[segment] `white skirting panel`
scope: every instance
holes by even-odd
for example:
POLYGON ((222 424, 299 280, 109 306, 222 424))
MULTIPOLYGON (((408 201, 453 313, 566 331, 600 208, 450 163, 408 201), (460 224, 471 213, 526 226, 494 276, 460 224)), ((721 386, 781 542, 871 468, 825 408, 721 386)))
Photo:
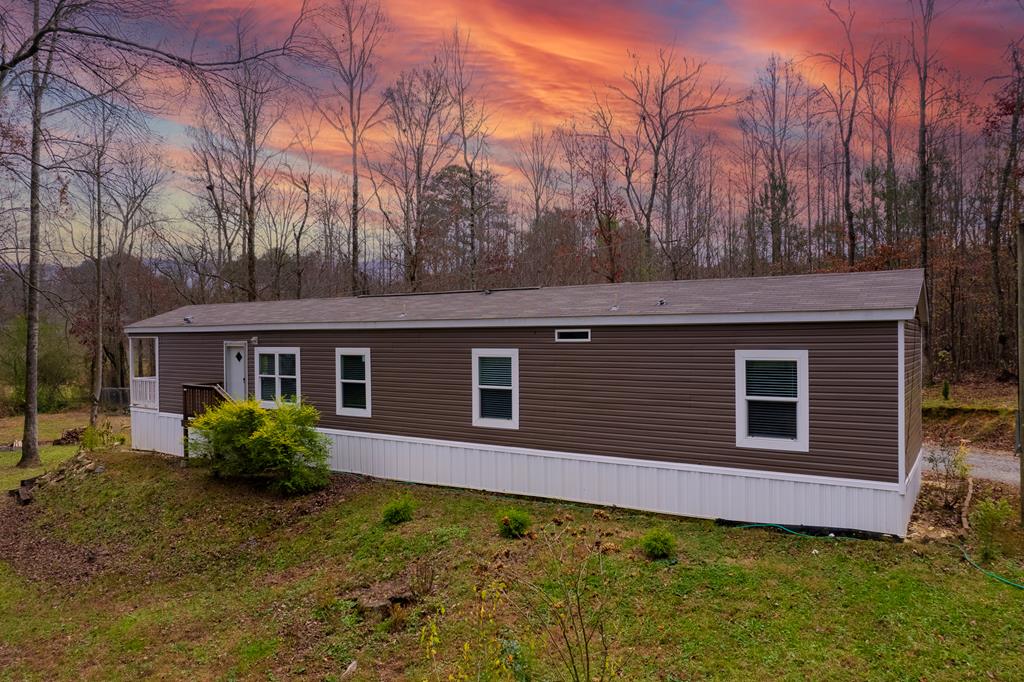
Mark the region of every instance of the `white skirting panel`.
MULTIPOLYGON (((321 429, 331 440, 330 467, 333 471, 356 473, 386 479, 458 487, 611 506, 685 516, 747 522, 851 529, 904 536, 920 485, 921 456, 910 474, 903 493, 898 484, 781 474, 526 449, 321 429)), ((132 437, 134 448, 182 455, 181 415, 132 409, 132 437)))
POLYGON ((902 526, 905 530, 899 535, 904 536, 912 515, 916 500, 920 491, 922 480, 922 475, 924 456, 922 448, 918 453, 915 461, 909 473, 906 481, 905 492, 903 496, 901 512, 902 526))
POLYGON ((131 408, 131 432, 132 448, 139 450, 149 450, 183 457, 183 435, 181 423, 182 415, 178 414, 164 413, 152 410, 131 408))
POLYGON ((898 485, 806 476, 791 476, 665 463, 409 438, 324 429, 332 440, 330 468, 337 471, 353 472, 381 478, 566 500, 686 516, 758 523, 772 523, 850 529, 904 536, 920 483, 919 466, 902 494, 898 485))

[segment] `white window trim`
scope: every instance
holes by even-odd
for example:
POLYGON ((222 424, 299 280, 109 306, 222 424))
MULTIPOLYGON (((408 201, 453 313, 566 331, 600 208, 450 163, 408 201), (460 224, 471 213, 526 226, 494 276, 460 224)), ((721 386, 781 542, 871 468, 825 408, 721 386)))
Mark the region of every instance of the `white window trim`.
MULTIPOLYGON (((260 405, 264 407, 272 408, 276 406, 276 401, 266 401, 262 399, 261 375, 259 371, 259 355, 264 354, 294 354, 296 359, 296 404, 301 403, 301 376, 300 349, 296 347, 256 347, 253 352, 254 366, 254 394, 260 405)), ((276 382, 275 394, 278 398, 281 394, 279 364, 275 358, 275 378, 276 382)))
POLYGON ((144 335, 142 336, 133 336, 129 337, 129 402, 130 406, 139 407, 143 409, 158 409, 159 405, 159 337, 152 335, 144 335), (153 339, 154 343, 154 375, 151 377, 135 377, 134 352, 135 340, 153 339), (154 388, 157 399, 155 405, 144 405, 138 402, 134 392, 134 379, 153 379, 154 388))
POLYGON ((340 416, 371 417, 372 406, 371 395, 371 384, 372 380, 371 369, 371 353, 370 348, 336 348, 336 360, 335 364, 336 376, 336 414, 340 416), (350 383, 365 383, 366 394, 366 408, 352 408, 343 406, 342 375, 342 359, 343 355, 358 355, 363 356, 365 365, 365 381, 346 380, 350 383))
POLYGON ((476 427, 508 429, 518 430, 519 426, 519 354, 518 349, 488 349, 472 349, 472 425, 476 427), (508 420, 480 417, 479 357, 504 357, 511 358, 512 364, 512 419, 508 420))
MULTIPOLYGON (((223 383, 222 388, 227 392, 228 361, 227 363, 227 349, 230 347, 240 348, 245 356, 242 363, 244 370, 244 365, 247 360, 249 343, 245 340, 241 339, 239 340, 225 340, 223 344, 223 353, 222 357, 223 373, 223 383)), ((248 376, 243 376, 244 397, 251 395, 248 389, 248 376)))
POLYGON ((587 343, 591 341, 591 330, 588 328, 564 328, 564 329, 555 329, 555 341, 559 343, 587 343), (586 338, 581 339, 567 338, 560 338, 559 335, 564 332, 586 332, 586 338))
MULTIPOLYGON (((743 448, 776 450, 798 452, 809 452, 809 391, 808 350, 735 350, 735 383, 736 447, 743 448), (796 361, 798 394, 797 401, 797 438, 793 440, 780 438, 752 437, 747 435, 747 427, 746 364, 747 360, 771 360, 796 361)), ((777 400, 791 402, 793 400, 756 397, 755 400, 768 401, 777 400)))

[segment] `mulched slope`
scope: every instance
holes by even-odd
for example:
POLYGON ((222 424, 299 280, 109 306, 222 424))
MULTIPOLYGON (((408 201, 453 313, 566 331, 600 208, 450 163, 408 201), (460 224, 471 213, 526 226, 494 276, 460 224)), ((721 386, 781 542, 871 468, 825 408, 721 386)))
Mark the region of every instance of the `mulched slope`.
MULTIPOLYGON (((131 574, 142 567, 129 565, 127 549, 115 546, 85 546, 60 539, 52 520, 47 520, 43 506, 37 502, 23 506, 16 504, 14 499, 5 495, 0 500, 0 555, 21 575, 29 579, 71 588, 106 570, 131 574)), ((272 519, 275 526, 288 526, 341 502, 350 495, 354 485, 365 479, 348 475, 332 475, 330 483, 326 489, 299 498, 289 499, 254 489, 245 482, 220 481, 218 487, 259 498, 258 509, 261 516, 272 519)), ((33 493, 74 484, 90 476, 106 476, 106 454, 88 456, 80 452, 59 467, 37 478, 32 488, 33 493)), ((164 460, 168 475, 183 475, 180 458, 152 456, 164 460)))
MULTIPOLYGON (((116 553, 108 547, 85 547, 67 542, 54 536, 53 528, 41 519, 41 508, 36 504, 19 505, 9 496, 0 507, 0 555, 22 575, 31 579, 69 586, 85 581, 108 565, 116 553)), ((102 475, 106 466, 80 452, 57 468, 31 480, 29 487, 33 494, 38 490, 95 475, 102 475)))

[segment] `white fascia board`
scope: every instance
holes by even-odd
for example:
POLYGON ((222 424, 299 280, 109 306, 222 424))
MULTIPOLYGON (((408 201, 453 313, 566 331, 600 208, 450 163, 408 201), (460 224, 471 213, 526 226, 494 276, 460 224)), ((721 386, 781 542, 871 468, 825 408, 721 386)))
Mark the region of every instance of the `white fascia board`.
POLYGON ((196 332, 235 332, 333 330, 490 328, 519 327, 626 326, 730 324, 753 324, 827 322, 893 321, 914 319, 915 308, 799 312, 623 315, 568 317, 429 320, 400 320, 348 322, 266 323, 227 325, 194 325, 169 327, 130 326, 125 329, 127 334, 181 333, 196 332))

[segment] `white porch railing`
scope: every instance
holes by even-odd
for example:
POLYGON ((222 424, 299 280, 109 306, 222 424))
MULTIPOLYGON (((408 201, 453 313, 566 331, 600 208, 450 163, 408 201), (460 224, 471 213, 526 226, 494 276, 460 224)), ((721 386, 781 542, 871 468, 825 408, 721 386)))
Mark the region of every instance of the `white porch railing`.
POLYGON ((131 405, 137 407, 150 408, 154 409, 158 408, 158 381, 157 377, 140 377, 131 379, 131 405))

